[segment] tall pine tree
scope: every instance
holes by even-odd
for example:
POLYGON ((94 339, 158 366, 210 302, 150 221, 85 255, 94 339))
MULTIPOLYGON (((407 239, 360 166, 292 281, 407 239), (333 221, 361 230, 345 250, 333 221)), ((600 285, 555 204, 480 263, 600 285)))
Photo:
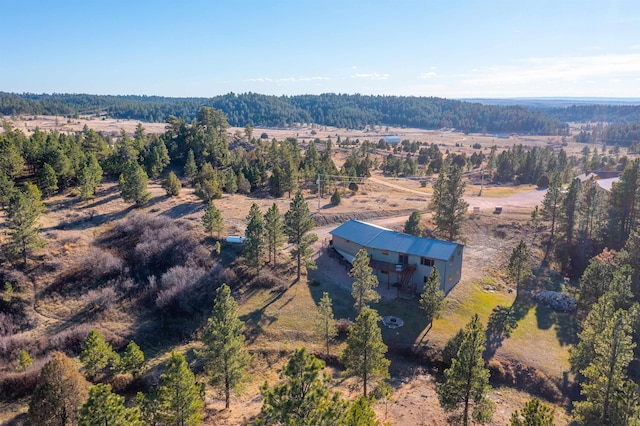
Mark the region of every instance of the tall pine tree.
POLYGON ((297 280, 300 280, 301 274, 301 269, 303 264, 309 269, 315 269, 315 263, 311 258, 312 250, 311 245, 318 240, 317 234, 311 234, 310 231, 316 226, 313 218, 310 213, 309 207, 299 190, 291 202, 289 211, 285 214, 284 231, 288 238, 288 242, 295 246, 291 251, 291 255, 297 261, 297 280))

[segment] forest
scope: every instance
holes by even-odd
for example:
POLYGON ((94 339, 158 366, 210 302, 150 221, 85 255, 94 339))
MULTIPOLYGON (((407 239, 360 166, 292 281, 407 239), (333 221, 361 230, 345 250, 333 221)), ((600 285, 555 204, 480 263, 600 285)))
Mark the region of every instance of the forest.
POLYGON ((211 98, 171 98, 152 96, 106 96, 79 94, 16 94, 0 92, 0 115, 52 115, 75 116, 79 114, 106 114, 109 118, 132 119, 150 122, 166 122, 171 115, 190 122, 195 119, 201 107, 205 105, 225 112, 230 125, 240 127, 250 124, 254 126, 290 126, 296 123, 313 123, 319 125, 346 128, 363 128, 370 125, 412 127, 429 129, 452 128, 465 132, 514 132, 527 134, 550 135, 567 134, 567 125, 545 113, 516 106, 498 107, 433 97, 412 97, 333 94, 289 96, 269 96, 252 93, 238 94, 231 93, 211 98))
MULTIPOLYGON (((130 424, 202 424, 212 400, 223 401, 226 411, 234 402, 248 378, 282 365, 280 376, 271 375, 253 390, 263 405, 245 424, 300 424, 379 425, 374 408, 392 399, 390 360, 406 356, 407 347, 391 351, 383 340, 377 309, 382 309, 366 252, 358 253, 349 272, 354 291, 341 301, 305 277, 314 267, 315 220, 302 194, 332 194, 331 204, 363 192, 358 186, 375 172, 394 177, 434 177, 426 209, 434 218, 422 221, 413 213, 405 227, 408 232, 452 240, 463 237, 464 225, 483 226, 480 218, 470 218, 462 195, 469 180, 462 173, 483 167, 488 181, 500 188, 532 183, 545 192, 542 203, 523 219, 513 216, 491 232, 521 231, 522 238, 510 253, 503 272, 492 271, 491 283, 503 280, 516 295, 511 306, 500 305, 490 310, 486 328, 474 311, 430 353, 411 353, 409 358, 437 372, 437 400, 450 421, 489 423, 496 410, 488 395, 505 369, 485 361, 497 340, 508 338, 523 319, 522 306, 532 303, 534 292, 555 291, 576 301, 574 311, 560 313, 567 336, 570 379, 539 381, 546 386, 530 386, 531 400, 509 420, 511 425, 526 424, 529 415, 542 424, 554 424, 549 402, 563 406, 579 424, 636 424, 640 422, 636 365, 640 300, 640 160, 612 146, 585 147, 581 156, 570 155, 560 146, 473 147, 472 154, 444 151, 438 144, 404 141, 394 148, 379 142, 319 139, 303 144, 293 137, 280 140, 255 137, 250 119, 243 123, 244 133, 231 138, 229 119, 223 110, 200 106, 191 119, 169 115, 164 134, 148 134, 141 123, 133 134, 105 135, 89 128, 70 134, 37 130, 28 135, 5 120, 0 138, 0 200, 4 229, 0 275, 4 284, 0 306, 0 397, 5 401, 28 401, 23 418, 30 424, 48 424, 49 418, 72 424, 130 424), (316 293, 311 308, 318 311, 309 329, 285 335, 276 349, 252 346, 269 325, 256 320, 267 308, 239 314, 254 294, 266 295, 267 305, 280 303, 279 297, 293 287, 316 293), (225 224, 218 204, 224 196, 241 195, 251 205, 245 220, 245 241, 240 248, 229 247, 220 236, 225 224), (181 193, 189 188, 198 200, 185 206, 201 214, 196 222, 151 215, 162 199, 172 203, 171 212, 181 212, 181 193), (573 176, 593 168, 619 172, 620 180, 606 193, 592 180, 581 182, 573 176), (325 370, 329 365, 353 383, 350 395, 334 391, 325 370), (108 214, 97 211, 105 199, 122 199, 126 208, 108 214), (88 231, 90 241, 64 236, 68 229, 88 231), (312 352, 290 343, 306 344, 319 339, 321 349, 312 352), (151 195, 150 180, 159 182, 166 196, 151 195), (54 212, 63 216, 58 225, 41 219, 54 212), (118 321, 128 324, 126 330, 110 331, 118 321), (264 214, 258 203, 266 199, 271 204, 264 214), (100 188, 108 185, 109 192, 96 201, 100 188), (276 201, 289 207, 280 212, 276 201), (317 175, 333 177, 319 182, 317 175)), ((443 327, 437 321, 445 299, 434 271, 425 285, 428 290, 412 306, 423 327, 443 327)), ((299 110, 332 119, 321 98, 295 97, 299 110)), ((87 95, 76 102, 99 109, 110 107, 87 95)), ((357 97, 336 96, 344 105, 358 105, 357 97)), ((45 107, 36 100, 23 98, 24 108, 45 107)), ((365 102, 384 104, 385 98, 363 97, 365 102)), ((48 100, 45 108, 59 108, 61 104, 48 100)))

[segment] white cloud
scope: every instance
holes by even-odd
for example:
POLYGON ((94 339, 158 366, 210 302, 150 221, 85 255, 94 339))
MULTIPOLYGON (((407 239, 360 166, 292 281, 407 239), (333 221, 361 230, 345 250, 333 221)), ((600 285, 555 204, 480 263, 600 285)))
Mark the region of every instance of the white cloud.
POLYGON ((369 73, 356 73, 358 74, 353 74, 352 73, 351 78, 365 78, 375 80, 387 80, 390 76, 389 74, 369 73))
POLYGON ((308 77, 303 76, 299 77, 292 77, 280 78, 276 79, 265 77, 260 77, 247 79, 244 81, 251 82, 271 82, 275 83, 298 82, 306 82, 313 81, 330 80, 329 77, 318 76, 308 77))
POLYGON ((461 83, 470 86, 481 86, 498 85, 502 86, 515 85, 524 85, 534 83, 565 82, 581 82, 591 79, 621 79, 637 76, 640 72, 640 54, 620 54, 616 55, 603 55, 591 56, 531 58, 520 61, 515 66, 501 67, 493 67, 478 70, 477 74, 462 76, 461 83))
POLYGON ((436 72, 430 71, 431 72, 421 73, 419 74, 418 78, 423 79, 428 79, 437 75, 436 72))

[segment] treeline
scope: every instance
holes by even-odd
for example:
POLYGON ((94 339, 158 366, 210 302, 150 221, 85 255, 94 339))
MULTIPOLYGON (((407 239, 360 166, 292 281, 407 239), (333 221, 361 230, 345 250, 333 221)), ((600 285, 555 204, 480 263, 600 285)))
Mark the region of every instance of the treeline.
POLYGON ((640 122, 628 123, 610 124, 605 126, 599 125, 592 126, 588 125, 581 129, 580 133, 574 136, 575 141, 586 143, 601 143, 605 145, 616 146, 628 146, 631 153, 639 153, 638 145, 640 142, 640 122))
POLYGON ((542 108, 541 110, 546 112, 550 115, 563 122, 592 122, 615 123, 631 123, 640 121, 640 105, 574 105, 564 108, 542 108))
POLYGON ((499 107, 432 97, 369 96, 362 95, 330 94, 290 96, 269 96, 252 93, 238 94, 231 93, 211 98, 171 98, 152 96, 117 96, 74 94, 16 94, 0 92, 0 113, 4 115, 53 115, 76 116, 80 114, 104 114, 113 118, 138 120, 152 122, 163 122, 174 116, 190 121, 196 118, 201 106, 207 106, 222 110, 232 126, 243 126, 248 123, 257 126, 290 126, 296 123, 309 123, 347 128, 363 128, 369 125, 412 127, 429 129, 452 128, 466 132, 513 132, 548 135, 567 134, 568 128, 565 124, 545 113, 517 106, 499 107))

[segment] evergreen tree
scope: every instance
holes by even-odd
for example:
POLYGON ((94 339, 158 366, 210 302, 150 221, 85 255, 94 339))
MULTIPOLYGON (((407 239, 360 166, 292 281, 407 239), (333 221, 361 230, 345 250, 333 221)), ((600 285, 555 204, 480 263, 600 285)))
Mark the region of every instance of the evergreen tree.
POLYGON ((277 204, 275 202, 267 211, 264 217, 264 225, 268 256, 273 268, 275 269, 277 265, 277 255, 280 248, 285 243, 284 226, 277 204))
POLYGON ((159 412, 164 424, 187 426, 196 426, 202 424, 203 414, 203 387, 197 383, 194 375, 189 368, 183 355, 175 352, 172 352, 164 373, 161 375, 160 379, 162 384, 158 392, 159 406, 159 412))
POLYGON ((328 389, 329 377, 323 370, 325 366, 323 362, 307 352, 304 347, 296 350, 280 374, 284 383, 271 389, 266 381, 261 390, 264 400, 258 424, 301 426, 328 425, 341 424, 347 404, 338 393, 331 394, 328 389))
POLYGON ((363 396, 367 396, 368 385, 382 379, 389 377, 388 369, 390 362, 384 357, 387 351, 387 347, 383 342, 380 328, 377 323, 380 318, 376 311, 370 308, 364 307, 356 319, 355 323, 350 327, 347 341, 347 345, 341 357, 341 361, 345 364, 346 369, 344 374, 348 376, 356 376, 363 382, 363 396))
POLYGON ((346 413, 342 426, 379 426, 380 424, 371 406, 370 399, 362 395, 360 395, 355 401, 351 403, 346 413))
POLYGON ((135 202, 136 207, 141 207, 149 201, 151 195, 147 190, 147 186, 148 178, 146 173, 142 167, 134 160, 129 160, 125 166, 123 173, 119 176, 119 184, 121 192, 121 196, 125 202, 135 202))
POLYGON ((161 402, 158 389, 154 388, 150 388, 147 394, 140 392, 137 393, 135 399, 134 397, 135 406, 139 408, 141 418, 146 425, 163 425, 162 421, 161 402))
POLYGON ((354 259, 349 275, 353 279, 352 290, 352 295, 355 301, 354 306, 357 312, 361 312, 369 303, 377 303, 380 299, 379 293, 375 290, 378 286, 378 279, 369 265, 369 257, 366 249, 362 248, 357 253, 354 259))
POLYGON ((554 417, 553 412, 550 407, 542 403, 536 397, 527 402, 520 412, 517 409, 512 415, 510 421, 509 426, 554 426, 554 417))
POLYGON ((213 201, 208 201, 206 205, 205 210, 202 221, 206 232, 213 234, 214 229, 217 233, 218 240, 224 227, 223 217, 221 213, 214 204, 213 201))
POLYGON ((172 170, 167 177, 167 179, 162 183, 162 187, 166 192, 168 196, 179 196, 181 189, 181 184, 179 180, 172 170))
POLYGON ((587 400, 575 403, 574 413, 580 424, 591 425, 620 424, 614 420, 621 418, 628 418, 635 412, 637 405, 637 396, 635 405, 631 407, 620 406, 616 400, 627 382, 627 369, 630 362, 633 358, 633 350, 636 344, 632 342, 629 312, 622 310, 617 310, 612 317, 607 318, 605 326, 601 334, 596 337, 594 348, 594 356, 588 367, 581 371, 585 379, 581 393, 587 400), (619 408, 631 409, 631 412, 618 412, 619 408))
POLYGON ((640 158, 629 162, 620 176, 619 182, 614 183, 609 194, 608 231, 608 245, 610 248, 617 249, 621 248, 625 243, 632 230, 638 229, 638 219, 640 208, 640 158))
POLYGON ((582 330, 578 335, 579 340, 578 344, 569 349, 569 360, 572 372, 579 373, 587 367, 595 356, 595 349, 596 343, 599 337, 603 332, 608 318, 612 317, 615 311, 613 300, 609 295, 604 295, 597 300, 593 305, 582 326, 582 330))
POLYGON ((429 330, 432 326, 433 320, 438 318, 444 308, 445 298, 444 292, 441 288, 441 279, 437 267, 433 266, 430 274, 425 284, 423 293, 421 294, 420 301, 420 306, 422 309, 429 322, 429 330))
POLYGON ((59 352, 55 352, 51 360, 46 363, 39 374, 36 386, 31 397, 28 413, 29 424, 43 426, 64 426, 76 424, 78 410, 86 400, 90 385, 78 371, 74 362, 65 355, 59 352))
POLYGON ((246 219, 247 221, 247 226, 245 232, 246 239, 243 242, 243 252, 247 266, 255 268, 258 277, 261 268, 264 262, 263 258, 265 249, 265 242, 264 219, 259 207, 256 203, 253 203, 250 209, 249 214, 246 219))
POLYGON ((98 162, 98 161, 93 153, 88 153, 85 160, 78 171, 78 183, 80 187, 80 195, 81 199, 86 200, 93 198, 95 194, 95 190, 102 180, 103 172, 102 168, 98 162))
POLYGON ((419 211, 415 211, 411 213, 411 214, 407 221, 406 221, 404 226, 403 233, 416 236, 422 236, 423 230, 421 224, 421 215, 419 211))
POLYGON ((32 358, 26 350, 22 349, 19 354, 18 361, 18 365, 16 368, 17 371, 24 371, 29 368, 33 362, 32 358))
POLYGON ((141 349, 134 341, 130 341, 126 348, 124 353, 121 359, 119 367, 122 372, 127 372, 132 373, 133 377, 137 377, 141 373, 144 368, 145 361, 145 357, 143 352, 141 349))
POLYGON ((45 243, 39 236, 40 225, 38 221, 45 208, 41 200, 41 194, 38 188, 34 185, 26 182, 23 189, 18 191, 14 191, 9 198, 7 210, 7 215, 5 224, 8 229, 9 240, 7 244, 7 250, 10 255, 21 255, 25 268, 27 265, 29 251, 42 247, 45 243))
POLYGON ((331 197, 331 204, 338 206, 341 202, 341 196, 339 191, 337 187, 334 191, 334 192, 331 197))
POLYGON ((323 296, 320 300, 318 307, 318 309, 320 316, 320 320, 317 325, 318 334, 321 336, 326 346, 326 354, 328 358, 330 354, 330 344, 337 334, 332 306, 332 301, 327 292, 323 292, 323 296))
POLYGON ((96 329, 91 329, 88 334, 83 343, 83 349, 79 356, 79 358, 85 369, 90 379, 94 379, 98 373, 102 371, 108 366, 110 361, 114 359, 115 354, 112 347, 96 329))
POLYGON ((250 360, 250 356, 244 348, 244 323, 239 319, 237 310, 238 306, 231 294, 230 288, 225 284, 218 288, 211 316, 208 321, 202 337, 205 348, 196 354, 204 361, 206 370, 210 378, 210 383, 224 394, 226 408, 230 407, 230 396, 232 391, 237 391, 246 374, 246 368, 250 360))
POLYGON ((187 157, 184 168, 184 176, 193 183, 194 179, 198 172, 193 150, 190 149, 188 152, 187 157))
POLYGON ((288 238, 288 242, 293 244, 294 248, 291 251, 291 255, 297 262, 297 280, 300 280, 302 263, 304 263, 307 269, 315 269, 315 262, 310 258, 313 251, 311 246, 318 238, 316 234, 311 234, 310 231, 316 226, 313 218, 310 214, 309 207, 299 190, 291 202, 289 211, 285 214, 284 231, 288 238))
POLYGON ((78 426, 93 426, 97 425, 106 426, 141 426, 144 424, 140 416, 140 412, 137 407, 131 408, 126 408, 124 404, 125 398, 112 392, 110 384, 98 384, 90 387, 88 399, 80 409, 78 419, 78 426))
POLYGON ((15 190, 15 186, 14 181, 10 178, 4 173, 0 171, 0 205, 2 208, 4 210, 8 202, 9 202, 10 196, 15 190))
POLYGON ((452 241, 460 236, 461 226, 465 218, 468 207, 468 203, 463 199, 465 184, 462 179, 462 169, 445 161, 444 165, 433 187, 433 195, 431 200, 430 207, 434 212, 434 220, 436 228, 436 233, 449 241, 452 241))
POLYGON ((154 137, 154 140, 147 146, 143 155, 146 168, 148 175, 154 178, 160 176, 165 167, 170 163, 170 159, 167 148, 162 138, 154 137))
POLYGON ((44 193, 47 197, 51 195, 58 190, 58 179, 55 171, 52 166, 45 162, 39 174, 39 184, 40 188, 44 193))
POLYGON ((449 420, 460 420, 464 426, 468 426, 470 414, 476 422, 484 424, 491 419, 493 410, 492 403, 485 397, 490 390, 489 379, 489 371, 485 366, 482 356, 485 349, 485 332, 477 313, 465 327, 463 340, 456 356, 452 361, 451 367, 445 370, 445 382, 438 387, 437 391, 441 406, 448 412, 454 412, 449 420), (462 413, 454 413, 462 406, 462 413))
POLYGON ((561 210, 563 199, 563 195, 561 189, 561 182, 558 174, 554 174, 551 179, 542 203, 541 216, 546 220, 551 221, 550 228, 550 241, 551 247, 555 242, 555 236, 556 226, 561 210))
POLYGON ((517 294, 518 294, 521 286, 531 275, 531 270, 529 262, 529 250, 523 240, 521 240, 512 251, 507 268, 507 272, 509 276, 515 284, 517 294))

